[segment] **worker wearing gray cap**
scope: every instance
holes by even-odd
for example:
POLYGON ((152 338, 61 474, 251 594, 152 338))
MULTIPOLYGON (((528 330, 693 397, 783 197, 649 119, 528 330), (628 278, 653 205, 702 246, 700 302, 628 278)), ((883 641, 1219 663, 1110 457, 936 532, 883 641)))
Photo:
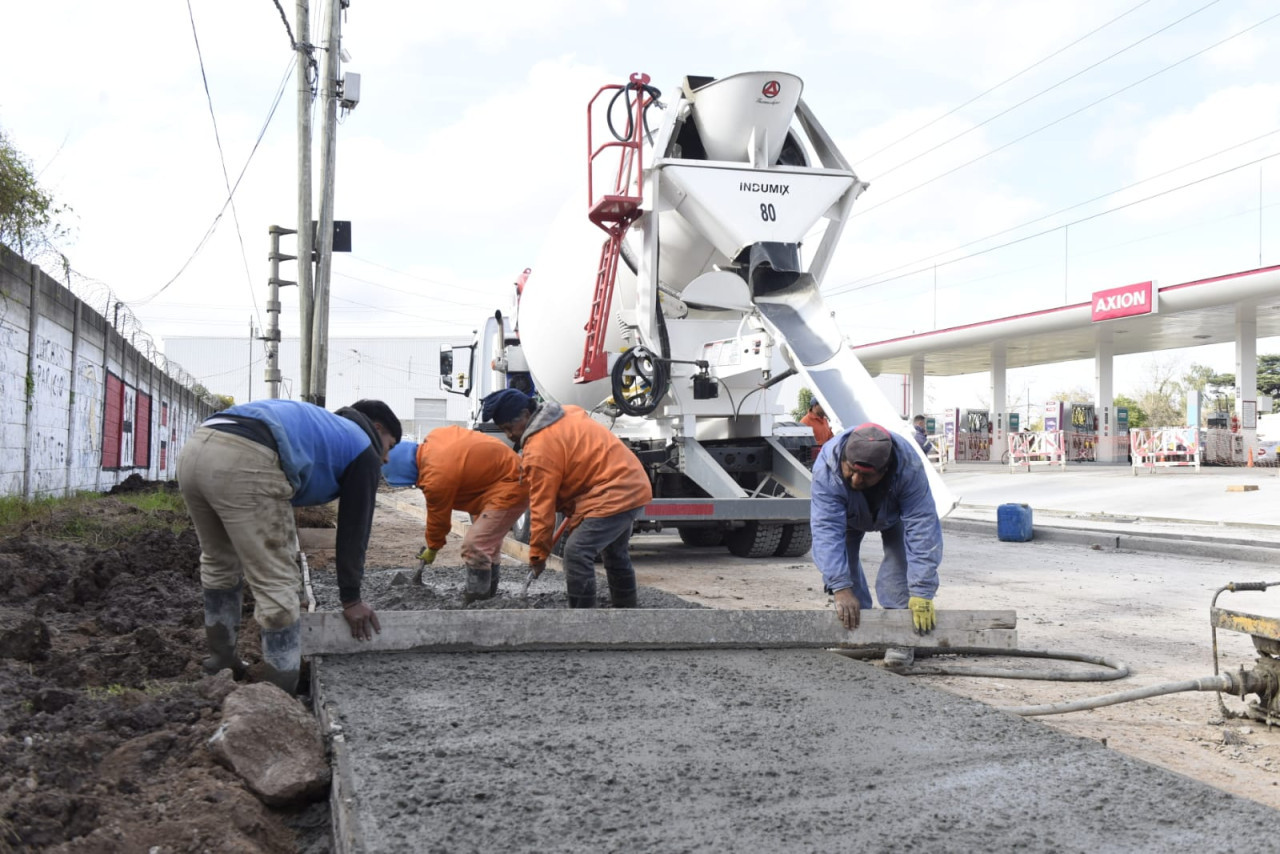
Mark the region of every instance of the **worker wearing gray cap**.
MULTIPOLYGON (((869 422, 840 433, 824 446, 813 468, 811 512, 812 552, 828 592, 834 594, 837 613, 847 629, 857 628, 861 608, 872 608, 872 598, 858 553, 865 532, 880 531, 883 544, 883 557, 876 580, 876 600, 885 609, 910 609, 917 634, 932 632, 935 621, 933 601, 939 582, 937 569, 942 556, 941 527, 922 460, 909 439, 869 422)), ((914 650, 906 648, 888 650, 884 661, 891 666, 909 666, 914 660, 914 650)))

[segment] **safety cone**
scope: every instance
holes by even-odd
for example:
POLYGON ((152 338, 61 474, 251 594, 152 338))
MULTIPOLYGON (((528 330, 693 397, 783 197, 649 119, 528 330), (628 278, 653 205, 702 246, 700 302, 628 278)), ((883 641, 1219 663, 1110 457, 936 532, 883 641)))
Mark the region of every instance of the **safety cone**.
POLYGON ((1247 468, 1254 468, 1254 455, 1252 447, 1248 447, 1248 451, 1247 464, 1247 468))

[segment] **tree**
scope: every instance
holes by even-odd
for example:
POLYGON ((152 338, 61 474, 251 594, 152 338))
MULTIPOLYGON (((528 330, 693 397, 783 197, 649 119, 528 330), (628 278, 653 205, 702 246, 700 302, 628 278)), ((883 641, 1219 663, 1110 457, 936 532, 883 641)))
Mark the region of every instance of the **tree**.
POLYGON ((56 243, 69 233, 58 221, 58 217, 70 212, 67 207, 57 205, 51 195, 39 186, 30 163, 12 144, 6 135, 0 129, 0 243, 8 245, 29 261, 46 252, 57 252, 56 243))
POLYGON ((814 397, 813 391, 806 387, 801 387, 797 396, 797 407, 790 412, 794 421, 798 421, 804 417, 808 412, 810 404, 814 397))
POLYGON ((1123 407, 1128 408, 1128 423, 1129 427, 1143 427, 1148 426, 1148 420, 1146 414, 1136 400, 1130 397, 1123 395, 1116 395, 1113 400, 1114 406, 1118 408, 1123 407))
POLYGON ((1080 385, 1072 389, 1060 391, 1056 392, 1049 397, 1049 401, 1059 401, 1071 403, 1088 403, 1092 402, 1092 394, 1080 385))
POLYGON ((1280 354, 1270 354, 1258 356, 1257 375, 1257 389, 1258 393, 1273 397, 1280 397, 1280 354))
POLYGON ((1179 378, 1180 371, 1177 359, 1165 361, 1154 358, 1147 363, 1148 379, 1138 393, 1137 404, 1145 414, 1147 427, 1167 427, 1183 425, 1185 421, 1185 392, 1183 384, 1179 378))

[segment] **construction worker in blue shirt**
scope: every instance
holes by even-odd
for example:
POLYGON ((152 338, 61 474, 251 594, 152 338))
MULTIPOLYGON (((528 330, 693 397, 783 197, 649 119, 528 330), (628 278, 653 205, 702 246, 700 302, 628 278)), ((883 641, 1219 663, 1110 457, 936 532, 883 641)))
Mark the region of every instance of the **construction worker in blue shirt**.
POLYGON ((235 652, 245 582, 253 593, 267 680, 291 694, 296 691, 300 668, 299 589, 301 585, 293 508, 339 501, 335 569, 344 616, 354 638, 365 641, 381 628, 376 614, 361 598, 361 583, 382 464, 401 436, 400 421, 383 401, 363 400, 334 413, 308 403, 269 399, 234 406, 206 419, 184 446, 178 461, 178 481, 201 546, 200 568, 209 656, 202 665, 211 674, 228 667, 239 677, 247 668, 235 652))
MULTIPOLYGON (((933 599, 939 585, 938 568, 942 555, 941 527, 922 460, 909 439, 870 422, 840 433, 824 446, 813 468, 811 511, 812 553, 827 590, 834 595, 837 614, 847 629, 857 628, 861 609, 872 607, 872 598, 858 553, 865 532, 880 531, 884 554, 876 580, 876 598, 883 609, 910 609, 917 634, 930 633, 935 623, 933 599)), ((893 648, 886 651, 886 665, 908 667, 915 658, 911 648, 893 648)))

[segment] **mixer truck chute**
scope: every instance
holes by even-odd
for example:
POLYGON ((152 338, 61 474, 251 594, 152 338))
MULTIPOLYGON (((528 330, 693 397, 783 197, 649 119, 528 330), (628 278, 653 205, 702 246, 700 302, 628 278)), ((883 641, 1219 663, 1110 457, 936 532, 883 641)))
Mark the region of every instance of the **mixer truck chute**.
MULTIPOLYGON (((501 387, 530 383, 544 399, 582 406, 606 424, 636 453, 650 473, 655 499, 645 510, 641 526, 676 526, 688 544, 726 544, 736 555, 799 555, 807 551, 812 433, 791 422, 778 398, 780 380, 798 374, 815 393, 835 425, 846 427, 873 420, 910 437, 910 430, 848 348, 819 290, 850 209, 865 188, 802 98, 802 80, 780 72, 752 72, 719 79, 688 77, 667 106, 641 74, 613 89, 612 108, 625 94, 626 124, 588 111, 589 137, 598 127, 625 128, 615 142, 588 149, 588 206, 573 202, 556 220, 542 254, 519 286, 515 322, 496 313, 470 351, 451 352, 450 376, 461 374, 461 360, 471 356, 472 402, 501 387), (821 230, 815 247, 804 242, 821 230)), ((926 466, 941 516, 955 504, 931 465, 926 466)))

